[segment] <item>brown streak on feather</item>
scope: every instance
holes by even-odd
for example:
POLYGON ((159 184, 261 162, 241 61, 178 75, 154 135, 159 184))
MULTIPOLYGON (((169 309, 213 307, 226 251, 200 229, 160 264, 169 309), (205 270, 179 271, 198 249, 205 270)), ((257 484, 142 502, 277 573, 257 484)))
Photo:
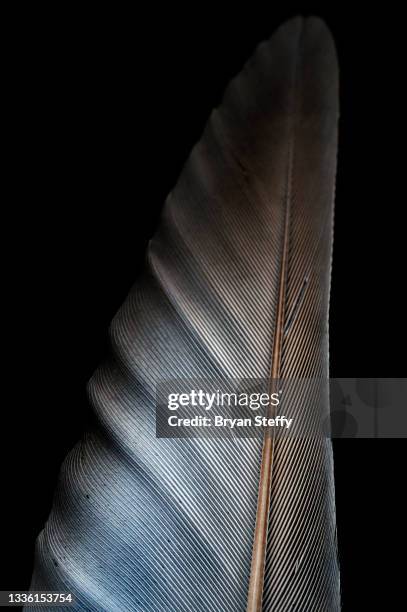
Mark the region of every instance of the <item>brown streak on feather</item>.
MULTIPOLYGON (((248 594, 247 612, 261 612, 264 586, 264 580, 271 495, 274 431, 267 430, 264 436, 259 482, 259 486, 256 521, 253 544, 251 570, 250 574, 248 594)), ((290 137, 288 149, 287 180, 287 185, 285 201, 284 232, 279 280, 279 292, 276 316, 274 339, 270 372, 270 393, 277 392, 285 325, 285 307, 289 246, 289 238, 292 192, 292 183, 294 152, 295 128, 293 124, 296 115, 291 111, 288 116, 291 123, 290 128, 290 137)), ((298 65, 298 50, 301 45, 301 39, 304 26, 302 22, 298 38, 297 57, 294 71, 292 91, 292 107, 296 102, 297 79, 298 65)), ((269 416, 273 416, 275 409, 270 407, 269 416)))

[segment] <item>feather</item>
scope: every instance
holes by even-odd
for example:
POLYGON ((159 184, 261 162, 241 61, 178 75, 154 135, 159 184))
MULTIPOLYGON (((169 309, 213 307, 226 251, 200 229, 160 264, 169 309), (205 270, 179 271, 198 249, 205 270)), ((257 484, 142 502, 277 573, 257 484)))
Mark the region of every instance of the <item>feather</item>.
MULTIPOLYGON (((279 28, 269 41, 262 43, 239 75, 228 86, 221 106, 212 113, 200 142, 194 148, 173 191, 167 199, 158 231, 149 244, 145 270, 110 326, 111 356, 93 375, 88 389, 97 424, 70 453, 63 464, 51 514, 38 540, 31 590, 71 591, 75 597, 74 610, 159 612, 164 611, 331 611, 340 609, 332 453, 329 439, 235 438, 231 439, 157 438, 155 434, 155 389, 160 380, 253 378, 273 381, 279 378, 310 378, 322 381, 328 377, 328 318, 333 200, 336 162, 338 106, 338 77, 334 45, 326 26, 318 18, 294 18, 279 28)), ((308 422, 313 420, 313 398, 318 397, 328 414, 329 399, 321 382, 310 397, 292 397, 290 409, 308 422)))

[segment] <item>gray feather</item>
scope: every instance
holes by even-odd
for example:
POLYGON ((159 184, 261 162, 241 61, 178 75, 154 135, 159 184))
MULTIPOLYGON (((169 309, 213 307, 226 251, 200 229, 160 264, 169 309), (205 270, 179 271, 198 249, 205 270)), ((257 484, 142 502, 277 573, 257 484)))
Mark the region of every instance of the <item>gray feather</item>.
MULTIPOLYGON (((200 142, 195 146, 177 184, 166 202, 159 229, 149 245, 147 267, 112 323, 110 361, 98 369, 88 385, 98 425, 70 453, 64 463, 50 518, 38 539, 32 589, 74 592, 76 599, 74 610, 104 611, 242 612, 246 608, 256 516, 262 441, 258 439, 156 439, 155 434, 155 389, 161 379, 269 378, 273 352, 286 206, 290 205, 288 266, 285 296, 285 323, 280 372, 283 378, 326 378, 328 374, 328 308, 338 109, 336 56, 330 34, 319 19, 294 19, 279 29, 269 41, 261 44, 240 75, 230 83, 221 106, 213 112, 200 142)), ((339 609, 339 574, 336 551, 332 450, 329 440, 284 440, 275 442, 263 609, 277 611, 330 611, 339 609)), ((292 397, 292 409, 312 421, 312 398, 292 397)), ((322 383, 314 392, 329 407, 322 383)))

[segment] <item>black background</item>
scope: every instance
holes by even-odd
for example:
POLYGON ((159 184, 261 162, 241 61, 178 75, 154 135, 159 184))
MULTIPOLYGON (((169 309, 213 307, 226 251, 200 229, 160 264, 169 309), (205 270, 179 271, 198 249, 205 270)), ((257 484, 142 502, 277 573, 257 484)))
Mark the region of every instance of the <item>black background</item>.
MULTIPOLYGON (((202 3, 180 10, 155 7, 130 14, 117 9, 87 11, 22 8, 2 24, 8 39, 4 55, 3 94, 8 109, 2 121, 10 133, 3 170, 9 183, 3 203, 3 304, 10 310, 3 318, 3 336, 11 332, 11 342, 2 351, 9 366, 3 380, 2 439, 5 456, 2 465, 2 589, 28 589, 32 567, 34 539, 47 518, 60 463, 90 420, 84 385, 107 350, 106 327, 141 269, 145 247, 166 196, 174 184, 191 147, 198 140, 211 109, 219 103, 226 84, 238 71, 260 41, 269 36, 282 20, 298 13, 324 16, 337 42, 341 74, 341 114, 330 325, 331 376, 404 376, 405 363, 396 350, 404 345, 404 283, 403 162, 398 146, 401 139, 402 39, 399 15, 387 10, 339 9, 311 3, 274 3, 266 5, 229 6, 228 12, 202 3)), ((405 563, 396 556, 402 549, 406 441, 375 440, 334 442, 338 525, 344 609, 354 611, 383 602, 397 610, 403 600, 400 571, 405 563)))

